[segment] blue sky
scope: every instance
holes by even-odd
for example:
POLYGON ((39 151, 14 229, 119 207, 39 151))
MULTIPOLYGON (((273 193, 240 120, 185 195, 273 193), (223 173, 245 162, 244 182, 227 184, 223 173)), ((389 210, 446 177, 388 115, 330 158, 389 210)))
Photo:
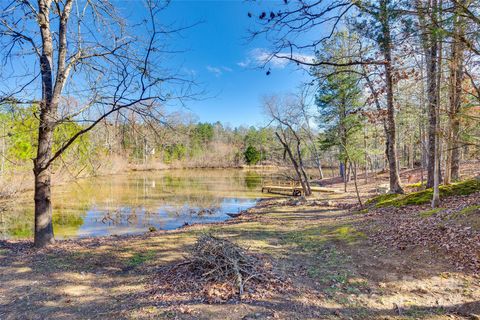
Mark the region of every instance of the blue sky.
MULTIPOLYGON (((259 69, 270 45, 263 37, 250 42, 248 30, 254 28, 256 18, 249 18, 247 14, 251 12, 257 17, 261 8, 277 10, 283 6, 283 0, 267 1, 247 1, 233 0, 211 1, 195 1, 173 0, 160 17, 161 23, 178 27, 199 23, 182 32, 180 36, 172 36, 169 40, 172 49, 183 51, 169 56, 159 62, 162 68, 177 69, 181 73, 193 76, 200 89, 205 92, 200 99, 187 101, 186 108, 202 122, 220 122, 233 126, 263 125, 266 121, 261 105, 262 96, 273 94, 283 94, 295 92, 301 83, 311 80, 305 71, 294 65, 289 65, 285 59, 277 59, 265 69, 259 69), (265 75, 268 68, 272 69, 270 75, 265 75)), ((22 86, 26 85, 30 78, 25 78, 23 74, 38 73, 39 66, 31 48, 27 46, 18 47, 18 52, 8 64, 0 65, 0 72, 3 76, 4 83, 0 86, 0 93, 13 91, 22 86)), ((132 25, 141 22, 147 14, 142 0, 114 0, 113 3, 132 25)), ((69 82, 71 92, 89 92, 87 87, 82 91, 86 75, 79 71, 76 79, 69 82)), ((24 97, 39 96, 41 92, 41 84, 39 79, 31 83, 23 93, 24 97)), ((37 26, 27 21, 27 27, 36 41, 40 42, 37 26)), ((143 28, 137 26, 134 32, 146 32, 143 28)), ((80 94, 74 97, 79 101, 86 98, 80 94)), ((20 21, 23 14, 18 12, 20 21)))
POLYGON ((260 99, 264 95, 291 92, 296 90, 301 82, 309 79, 307 75, 296 67, 284 64, 278 64, 271 65, 271 74, 267 76, 266 71, 255 67, 269 45, 266 41, 261 39, 251 42, 246 40, 249 27, 253 27, 254 19, 247 16, 248 11, 259 12, 255 8, 256 4, 251 2, 223 0, 225 1, 173 1, 170 6, 164 14, 166 19, 170 21, 175 21, 181 25, 188 25, 197 21, 202 21, 202 23, 184 32, 181 39, 176 40, 175 47, 187 49, 177 57, 185 70, 194 74, 197 82, 207 91, 205 96, 210 97, 199 101, 190 101, 187 106, 202 121, 214 122, 219 121, 235 126, 242 125, 255 125, 262 124, 264 120, 260 99))

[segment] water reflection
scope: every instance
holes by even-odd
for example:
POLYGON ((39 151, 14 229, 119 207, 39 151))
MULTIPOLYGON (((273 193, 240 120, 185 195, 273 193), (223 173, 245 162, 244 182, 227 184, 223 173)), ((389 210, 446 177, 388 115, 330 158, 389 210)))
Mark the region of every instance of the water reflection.
MULTIPOLYGON (((132 173, 123 175, 86 179, 70 185, 54 188, 54 206, 53 221, 56 238, 69 238, 145 232, 151 228, 168 230, 177 228, 185 224, 217 222, 229 219, 228 213, 235 213, 255 205, 258 198, 264 196, 260 192, 262 177, 258 173, 238 170, 177 170, 173 171, 132 173)), ((33 236, 33 209, 31 201, 27 198, 12 209, 0 214, 0 238, 28 238, 33 236)))

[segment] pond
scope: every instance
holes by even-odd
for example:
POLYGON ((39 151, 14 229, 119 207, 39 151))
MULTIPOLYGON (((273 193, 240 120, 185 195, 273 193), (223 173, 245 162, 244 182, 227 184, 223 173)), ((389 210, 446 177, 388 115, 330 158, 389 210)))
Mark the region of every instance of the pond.
MULTIPOLYGON (((151 229, 162 230, 171 230, 186 224, 220 222, 231 218, 226 213, 236 213, 254 206, 258 199, 265 196, 261 191, 262 176, 254 171, 232 170, 170 170, 166 171, 134 172, 126 174, 82 179, 76 182, 53 187, 53 220, 55 237, 59 239, 98 236, 144 233, 151 229)), ((33 201, 30 197, 16 204, 13 208, 0 214, 0 239, 20 239, 33 237, 33 201)))

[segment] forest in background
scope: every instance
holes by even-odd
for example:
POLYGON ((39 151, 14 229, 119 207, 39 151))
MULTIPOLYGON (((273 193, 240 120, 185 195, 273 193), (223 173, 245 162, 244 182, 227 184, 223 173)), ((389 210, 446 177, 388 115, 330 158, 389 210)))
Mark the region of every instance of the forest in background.
MULTIPOLYGON (((57 177, 67 180, 92 175, 110 174, 126 170, 145 170, 175 168, 234 168, 246 165, 269 164, 278 164, 279 147, 275 142, 273 128, 240 127, 234 128, 217 123, 203 123, 194 121, 191 114, 173 114, 161 122, 142 120, 132 111, 123 122, 110 118, 99 124, 91 131, 75 141, 54 166, 53 170, 57 177)), ((1 123, 1 137, 0 141, 1 157, 0 169, 2 182, 6 193, 13 192, 12 178, 25 175, 26 180, 31 173, 31 166, 37 150, 38 122, 38 108, 34 106, 27 108, 10 106, 2 108, 0 113, 1 123)), ((69 122, 56 127, 54 135, 53 151, 57 150, 65 139, 83 128, 79 122, 69 122)))

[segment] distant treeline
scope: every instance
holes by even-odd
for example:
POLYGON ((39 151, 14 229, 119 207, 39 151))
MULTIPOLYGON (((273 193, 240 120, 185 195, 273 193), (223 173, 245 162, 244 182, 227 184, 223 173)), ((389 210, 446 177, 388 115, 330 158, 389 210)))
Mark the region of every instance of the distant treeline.
MULTIPOLYGON (((242 127, 233 128, 219 123, 205 123, 178 119, 189 117, 179 114, 165 118, 162 122, 135 118, 136 114, 130 113, 121 121, 112 118, 101 123, 93 130, 79 138, 62 156, 61 161, 55 162, 54 171, 68 170, 71 174, 95 174, 100 172, 113 171, 129 167, 139 169, 203 167, 237 167, 245 165, 276 164, 282 159, 281 151, 272 128, 242 127)), ((30 171, 37 147, 38 125, 38 108, 34 106, 27 108, 18 108, 11 106, 0 111, 0 135, 1 171, 2 175, 20 171, 30 171)), ((82 128, 82 122, 77 119, 73 121, 64 121, 55 128, 53 152, 62 146, 63 142, 82 128)))

